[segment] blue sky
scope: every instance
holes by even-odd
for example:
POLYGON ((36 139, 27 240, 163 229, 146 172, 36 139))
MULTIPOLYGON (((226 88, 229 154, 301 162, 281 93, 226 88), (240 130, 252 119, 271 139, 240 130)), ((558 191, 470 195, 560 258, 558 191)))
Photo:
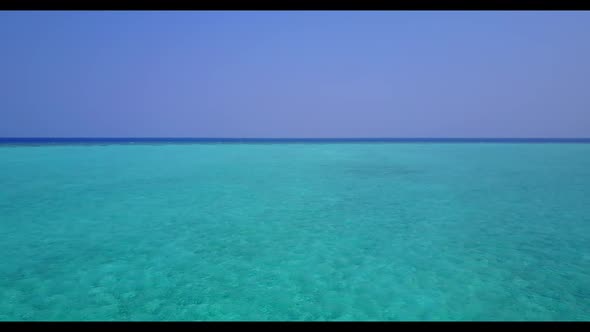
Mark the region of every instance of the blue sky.
POLYGON ((383 11, 379 12, 354 11, 314 12, 281 11, 155 12, 6 12, 0 14, 0 136, 61 137, 394 137, 590 137, 590 12, 383 11))

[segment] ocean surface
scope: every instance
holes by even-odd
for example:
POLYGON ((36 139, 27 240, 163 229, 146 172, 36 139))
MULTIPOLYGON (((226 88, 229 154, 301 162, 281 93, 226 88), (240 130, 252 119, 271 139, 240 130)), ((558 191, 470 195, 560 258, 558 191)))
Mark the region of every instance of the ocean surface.
POLYGON ((183 320, 307 320, 315 321, 438 320, 590 320, 590 143, 532 143, 340 142, 259 143, 171 142, 160 144, 140 141, 134 143, 100 142, 42 144, 34 141, 0 144, 0 320, 141 320, 160 321, 183 320))

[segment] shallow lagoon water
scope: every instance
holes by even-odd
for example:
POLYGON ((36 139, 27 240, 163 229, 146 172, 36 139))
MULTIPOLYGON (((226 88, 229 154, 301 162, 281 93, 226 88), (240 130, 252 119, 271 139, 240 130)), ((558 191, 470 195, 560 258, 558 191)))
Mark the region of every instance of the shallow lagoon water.
POLYGON ((590 320, 590 144, 473 144, 379 143, 309 144, 138 144, 19 146, 0 145, 0 320, 519 320, 590 320))

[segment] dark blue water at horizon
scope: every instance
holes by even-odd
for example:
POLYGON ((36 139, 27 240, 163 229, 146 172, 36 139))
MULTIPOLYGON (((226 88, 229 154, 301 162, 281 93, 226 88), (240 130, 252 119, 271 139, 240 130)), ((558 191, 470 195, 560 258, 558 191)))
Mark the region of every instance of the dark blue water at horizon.
POLYGON ((410 138, 248 138, 182 137, 0 137, 0 144, 91 144, 95 143, 100 144, 167 143, 276 143, 380 143, 590 143, 590 138, 430 138, 426 137, 410 138))

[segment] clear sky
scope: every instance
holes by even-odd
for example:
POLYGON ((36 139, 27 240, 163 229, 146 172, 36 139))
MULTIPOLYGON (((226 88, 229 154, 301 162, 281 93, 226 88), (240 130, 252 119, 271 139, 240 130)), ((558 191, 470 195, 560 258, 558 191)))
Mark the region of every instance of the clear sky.
POLYGON ((0 136, 61 137, 495 137, 590 137, 590 12, 486 12, 482 11, 314 12, 231 11, 207 12, 5 12, 0 12, 0 136))

